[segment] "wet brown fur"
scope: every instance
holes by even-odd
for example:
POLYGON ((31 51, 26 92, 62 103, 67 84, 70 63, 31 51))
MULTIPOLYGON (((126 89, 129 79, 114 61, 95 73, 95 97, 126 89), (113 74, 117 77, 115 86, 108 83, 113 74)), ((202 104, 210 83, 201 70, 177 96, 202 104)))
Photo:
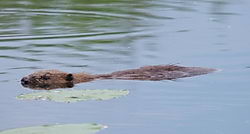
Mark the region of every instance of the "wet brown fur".
POLYGON ((136 80, 149 80, 153 81, 164 80, 171 80, 185 77, 189 77, 199 75, 206 74, 215 71, 215 69, 208 68, 194 67, 187 67, 172 65, 159 65, 157 66, 147 66, 136 69, 132 69, 121 71, 114 72, 109 74, 101 74, 95 75, 84 73, 72 73, 74 74, 64 72, 57 70, 47 70, 36 72, 25 77, 23 77, 21 81, 23 86, 35 89, 49 89, 73 87, 74 85, 78 83, 87 82, 98 79, 113 79, 136 80))

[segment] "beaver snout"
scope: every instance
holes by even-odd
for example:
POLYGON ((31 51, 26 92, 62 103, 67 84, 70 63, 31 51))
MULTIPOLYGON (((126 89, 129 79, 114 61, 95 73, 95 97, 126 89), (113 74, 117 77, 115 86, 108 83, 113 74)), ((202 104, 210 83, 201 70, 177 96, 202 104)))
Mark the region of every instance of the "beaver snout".
POLYGON ((29 83, 29 81, 27 77, 23 77, 21 80, 21 84, 24 86, 28 85, 29 83))

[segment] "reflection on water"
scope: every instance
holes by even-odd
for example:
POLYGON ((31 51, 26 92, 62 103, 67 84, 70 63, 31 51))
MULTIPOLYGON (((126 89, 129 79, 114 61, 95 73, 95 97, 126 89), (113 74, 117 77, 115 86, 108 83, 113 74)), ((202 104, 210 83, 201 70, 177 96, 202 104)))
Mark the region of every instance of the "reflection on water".
POLYGON ((144 30, 145 26, 149 26, 150 24, 140 22, 144 20, 142 19, 154 18, 158 19, 162 17, 155 15, 145 12, 144 13, 145 8, 149 8, 153 6, 145 1, 134 2, 131 5, 129 2, 109 1, 98 1, 94 2, 84 1, 71 1, 73 2, 65 1, 52 1, 39 3, 31 1, 27 2, 30 4, 24 4, 17 1, 12 1, 10 2, 3 2, 1 9, 1 18, 4 30, 1 31, 1 35, 8 36, 21 35, 25 36, 30 35, 48 35, 75 34, 75 37, 82 33, 93 33, 99 33, 126 32, 131 31, 144 30))
MULTIPOLYGON (((122 64, 133 63, 134 61, 128 59, 133 59, 138 50, 138 46, 135 46, 135 42, 145 40, 146 44, 142 47, 150 47, 146 49, 154 50, 158 49, 151 45, 156 43, 157 38, 155 38, 157 30, 160 30, 164 23, 172 23, 164 28, 168 32, 172 32, 172 25, 176 22, 181 21, 186 16, 180 16, 175 13, 194 12, 198 12, 198 5, 209 3, 205 5, 212 7, 207 12, 217 15, 230 15, 224 9, 231 1, 219 0, 204 1, 202 0, 188 0, 190 1, 181 0, 177 1, 173 0, 159 0, 154 2, 146 0, 134 1, 128 0, 124 1, 120 0, 107 0, 89 1, 75 0, 67 1, 63 0, 59 1, 50 1, 42 2, 30 0, 23 1, 13 0, 10 1, 2 0, 0 7, 0 40, 1 44, 0 48, 1 54, 1 58, 29 61, 43 61, 48 60, 47 56, 58 58, 60 57, 67 58, 76 58, 86 60, 108 61, 113 60, 112 56, 116 55, 118 59, 122 64), (97 51, 105 56, 101 59, 100 56, 95 57, 97 51), (12 53, 18 53, 16 56, 12 53)), ((176 32, 190 32, 191 29, 178 29, 178 27, 174 27, 176 32)), ((46 64, 63 64, 50 59, 46 64)), ((147 57, 156 57, 152 54, 146 54, 147 57)), ((219 17, 214 16, 212 20, 219 20, 219 17)), ((65 66, 69 66, 74 63, 65 63, 65 66)), ((80 64, 72 66, 86 66, 80 64)))
MULTIPOLYGON (((146 0, 144 1, 93 1, 56 1, 40 2, 29 0, 31 1, 1 1, 0 9, 1 12, 0 21, 1 19, 0 32, 1 51, 6 50, 12 50, 21 54, 16 57, 10 53, 2 54, 0 58, 7 58, 19 60, 39 61, 43 61, 48 58, 40 57, 46 55, 68 58, 72 58, 73 57, 81 59, 89 56, 89 54, 85 54, 85 52, 96 52, 128 56, 131 50, 126 48, 132 48, 131 43, 135 40, 146 38, 150 38, 154 36, 148 30, 155 25, 146 20, 153 19, 172 19, 171 17, 167 17, 151 13, 146 9, 150 8, 154 8, 158 7, 162 8, 161 5, 154 4, 146 0), (69 51, 63 51, 60 49, 67 50, 69 51), (97 48, 93 45, 98 45, 97 48), (101 45, 106 45, 102 47, 101 45)), ((53 60, 52 63, 58 63, 53 60)), ((76 66, 83 66, 81 65, 73 65, 76 66)))
POLYGON ((180 133, 234 133, 249 132, 249 84, 249 60, 250 56, 249 35, 250 9, 248 0, 237 1, 233 0, 157 0, 153 1, 147 0, 57 0, 44 1, 32 0, 0 0, 0 83, 3 91, 0 96, 0 130, 11 128, 56 123, 98 122, 112 126, 102 133, 157 133, 167 132, 175 134, 180 133), (89 102, 71 105, 62 105, 53 103, 21 102, 14 99, 17 95, 30 91, 22 88, 19 80, 24 76, 39 69, 58 69, 68 72, 87 72, 95 74, 112 72, 120 70, 155 64, 179 64, 187 66, 201 66, 221 69, 222 71, 214 74, 171 82, 110 81, 97 81, 78 85, 73 88, 86 89, 129 89, 132 93, 123 99, 119 99, 107 102, 89 102))

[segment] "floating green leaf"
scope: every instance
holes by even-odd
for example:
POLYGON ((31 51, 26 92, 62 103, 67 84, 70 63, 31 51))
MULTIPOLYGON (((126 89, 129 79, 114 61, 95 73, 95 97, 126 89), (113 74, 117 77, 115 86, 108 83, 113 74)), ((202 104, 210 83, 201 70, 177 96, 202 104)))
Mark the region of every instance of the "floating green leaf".
POLYGON ((51 91, 39 92, 31 93, 27 94, 23 94, 19 96, 17 96, 18 99, 29 100, 49 100, 59 102, 69 102, 67 103, 74 102, 92 100, 107 100, 111 99, 116 98, 127 95, 130 92, 127 90, 49 90, 51 91))
POLYGON ((99 124, 67 124, 65 125, 47 125, 31 127, 21 128, 11 129, 3 131, 0 131, 0 134, 93 134, 99 131, 104 128, 106 128, 107 127, 99 124))

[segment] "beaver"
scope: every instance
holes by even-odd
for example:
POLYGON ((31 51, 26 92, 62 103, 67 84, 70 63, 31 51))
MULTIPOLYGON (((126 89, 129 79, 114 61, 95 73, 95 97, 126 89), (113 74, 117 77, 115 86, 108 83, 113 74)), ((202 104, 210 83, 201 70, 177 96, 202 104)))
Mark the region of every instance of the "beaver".
POLYGON ((85 82, 87 82, 99 79, 112 79, 135 80, 148 80, 152 81, 167 80, 174 80, 180 78, 195 76, 205 74, 216 71, 216 69, 209 68, 195 67, 188 67, 173 65, 157 65, 153 66, 146 66, 136 69, 132 69, 120 71, 115 72, 107 74, 99 74, 77 73, 69 73, 57 70, 49 70, 39 71, 31 74, 22 78, 21 80, 21 84, 25 87, 31 88, 34 89, 45 89, 47 90, 59 88, 70 88, 74 86, 74 84, 85 82))

